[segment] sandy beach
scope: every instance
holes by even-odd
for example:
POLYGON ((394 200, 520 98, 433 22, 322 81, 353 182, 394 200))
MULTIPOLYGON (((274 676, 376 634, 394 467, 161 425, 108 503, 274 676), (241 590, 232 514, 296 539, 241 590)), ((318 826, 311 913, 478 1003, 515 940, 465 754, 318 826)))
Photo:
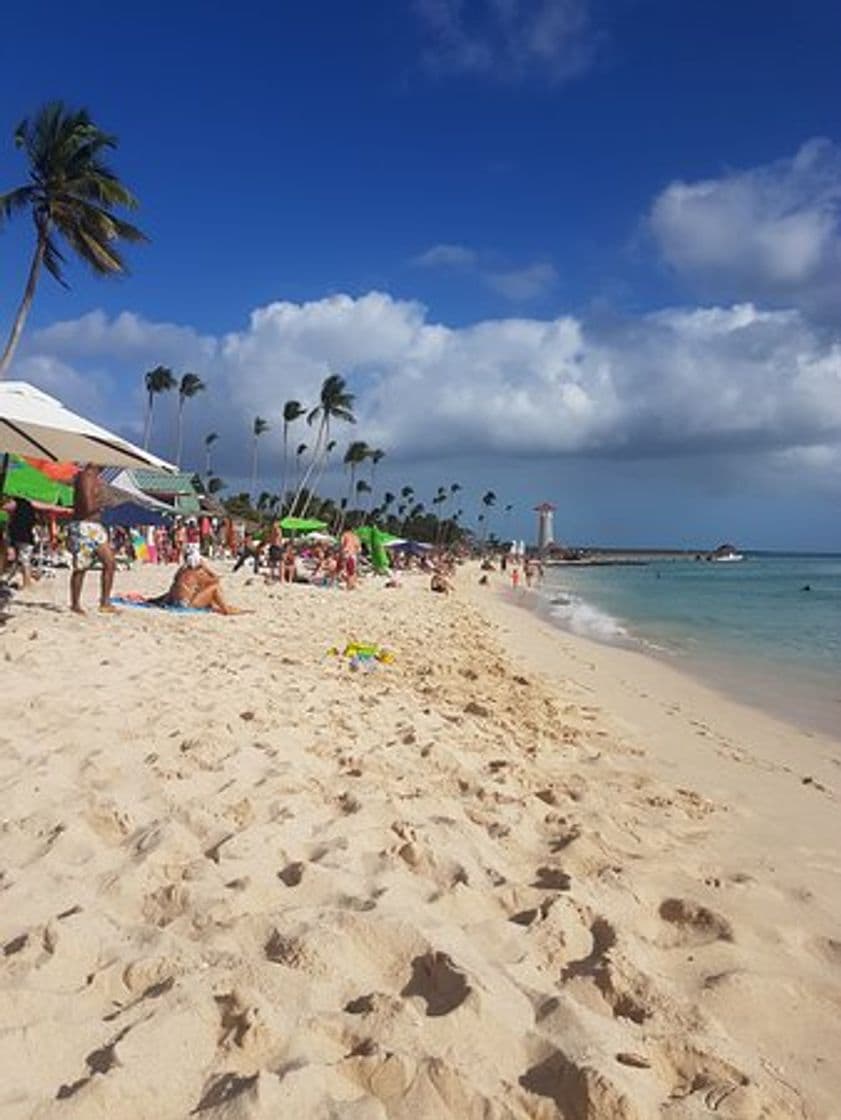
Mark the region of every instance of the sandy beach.
MULTIPOLYGON (((0 1118, 156 1119, 282 1117, 622 1120, 719 1116, 731 1120, 841 1117, 841 745, 739 705, 656 661, 554 631, 467 567, 452 597, 433 596, 420 576, 393 592, 371 581, 355 593, 267 586, 244 571, 225 578, 226 594, 255 613, 230 619, 128 609, 116 617, 71 617, 62 576, 16 598, 0 637, 3 662, 0 839, 0 1118), (394 662, 356 673, 326 650, 350 639, 379 643, 394 652, 394 662)), ((117 591, 161 592, 170 572, 149 567, 118 575, 117 591)))

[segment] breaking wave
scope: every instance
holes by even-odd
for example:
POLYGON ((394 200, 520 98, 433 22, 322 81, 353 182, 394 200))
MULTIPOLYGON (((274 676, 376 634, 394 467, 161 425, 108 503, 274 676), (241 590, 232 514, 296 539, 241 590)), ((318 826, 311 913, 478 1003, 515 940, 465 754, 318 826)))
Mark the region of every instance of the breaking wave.
POLYGON ((631 635, 618 619, 576 596, 564 594, 555 596, 550 600, 549 617, 555 624, 577 635, 607 642, 626 644, 632 641, 631 635))

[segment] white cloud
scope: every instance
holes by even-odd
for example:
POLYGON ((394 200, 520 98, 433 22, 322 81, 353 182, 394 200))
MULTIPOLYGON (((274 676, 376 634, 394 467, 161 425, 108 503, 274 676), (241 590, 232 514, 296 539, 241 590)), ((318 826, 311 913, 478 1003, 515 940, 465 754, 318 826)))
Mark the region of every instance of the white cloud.
POLYGON ((827 140, 815 139, 804 144, 793 158, 693 183, 673 182, 657 197, 650 212, 650 227, 665 261, 681 275, 721 299, 760 299, 798 306, 813 312, 837 312, 841 302, 841 149, 827 140))
POLYGON ((526 301, 544 296, 557 281, 557 273, 553 265, 547 262, 536 262, 523 268, 499 271, 488 271, 483 274, 484 282, 491 288, 512 301, 526 301))
POLYGON ((440 243, 431 247, 413 259, 412 263, 422 267, 472 267, 476 265, 478 257, 476 251, 465 246, 457 244, 440 243))
POLYGON ((553 265, 546 261, 536 261, 521 267, 508 268, 500 267, 493 254, 479 251, 461 244, 440 243, 431 247, 412 259, 411 263, 419 267, 447 269, 473 274, 488 288, 514 302, 524 302, 545 296, 557 281, 557 273, 553 265))
POLYGON ((477 75, 504 80, 541 78, 555 82, 570 79, 586 71, 592 63, 598 43, 590 20, 588 0, 472 0, 414 0, 426 41, 422 60, 431 73, 477 75))
MULTIPOLYGON (((342 372, 357 395, 358 435, 397 456, 425 458, 451 454, 540 456, 569 455, 644 457, 671 455, 788 453, 802 463, 812 447, 841 448, 841 344, 830 330, 812 325, 798 311, 762 311, 749 304, 725 308, 672 309, 636 318, 588 323, 573 317, 496 319, 456 329, 429 320, 422 305, 375 292, 359 298, 341 295, 305 303, 277 302, 255 311, 244 329, 213 340, 186 328, 131 317, 132 331, 123 330, 124 318, 89 317, 61 324, 62 345, 74 360, 51 368, 50 389, 73 405, 90 369, 112 371, 100 420, 135 425, 143 402, 139 390, 143 369, 160 361, 178 366, 184 353, 208 383, 209 393, 189 405, 193 460, 197 462, 200 436, 212 429, 223 434, 218 446, 223 472, 246 473, 249 427, 255 414, 269 417, 275 431, 263 442, 266 469, 277 469, 281 405, 290 397, 312 402, 326 373, 342 372), (191 360, 200 351, 207 356, 204 365, 191 360)), ((13 373, 23 375, 38 362, 56 362, 56 328, 31 334, 13 373)), ((157 429, 169 440, 172 423, 163 410, 157 429)))

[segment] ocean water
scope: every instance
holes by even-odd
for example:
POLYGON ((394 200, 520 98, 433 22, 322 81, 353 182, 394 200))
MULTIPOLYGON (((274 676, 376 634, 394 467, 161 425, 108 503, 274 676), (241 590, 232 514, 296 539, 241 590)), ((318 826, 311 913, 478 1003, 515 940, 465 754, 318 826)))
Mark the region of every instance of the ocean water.
POLYGON ((779 714, 799 725, 831 732, 841 739, 841 556, 746 553, 742 563, 695 562, 694 558, 652 558, 640 566, 580 567, 548 567, 540 592, 542 608, 554 623, 575 633, 609 643, 635 647, 666 658, 741 699, 779 714))

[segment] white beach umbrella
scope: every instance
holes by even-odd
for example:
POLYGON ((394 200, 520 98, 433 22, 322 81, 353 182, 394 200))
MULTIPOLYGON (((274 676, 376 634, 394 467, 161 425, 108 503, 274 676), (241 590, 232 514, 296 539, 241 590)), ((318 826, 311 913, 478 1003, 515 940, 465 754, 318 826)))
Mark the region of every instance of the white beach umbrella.
POLYGON ((174 472, 175 467, 66 408, 59 401, 25 382, 0 382, 0 453, 23 455, 59 462, 89 462, 104 466, 147 467, 174 472))

